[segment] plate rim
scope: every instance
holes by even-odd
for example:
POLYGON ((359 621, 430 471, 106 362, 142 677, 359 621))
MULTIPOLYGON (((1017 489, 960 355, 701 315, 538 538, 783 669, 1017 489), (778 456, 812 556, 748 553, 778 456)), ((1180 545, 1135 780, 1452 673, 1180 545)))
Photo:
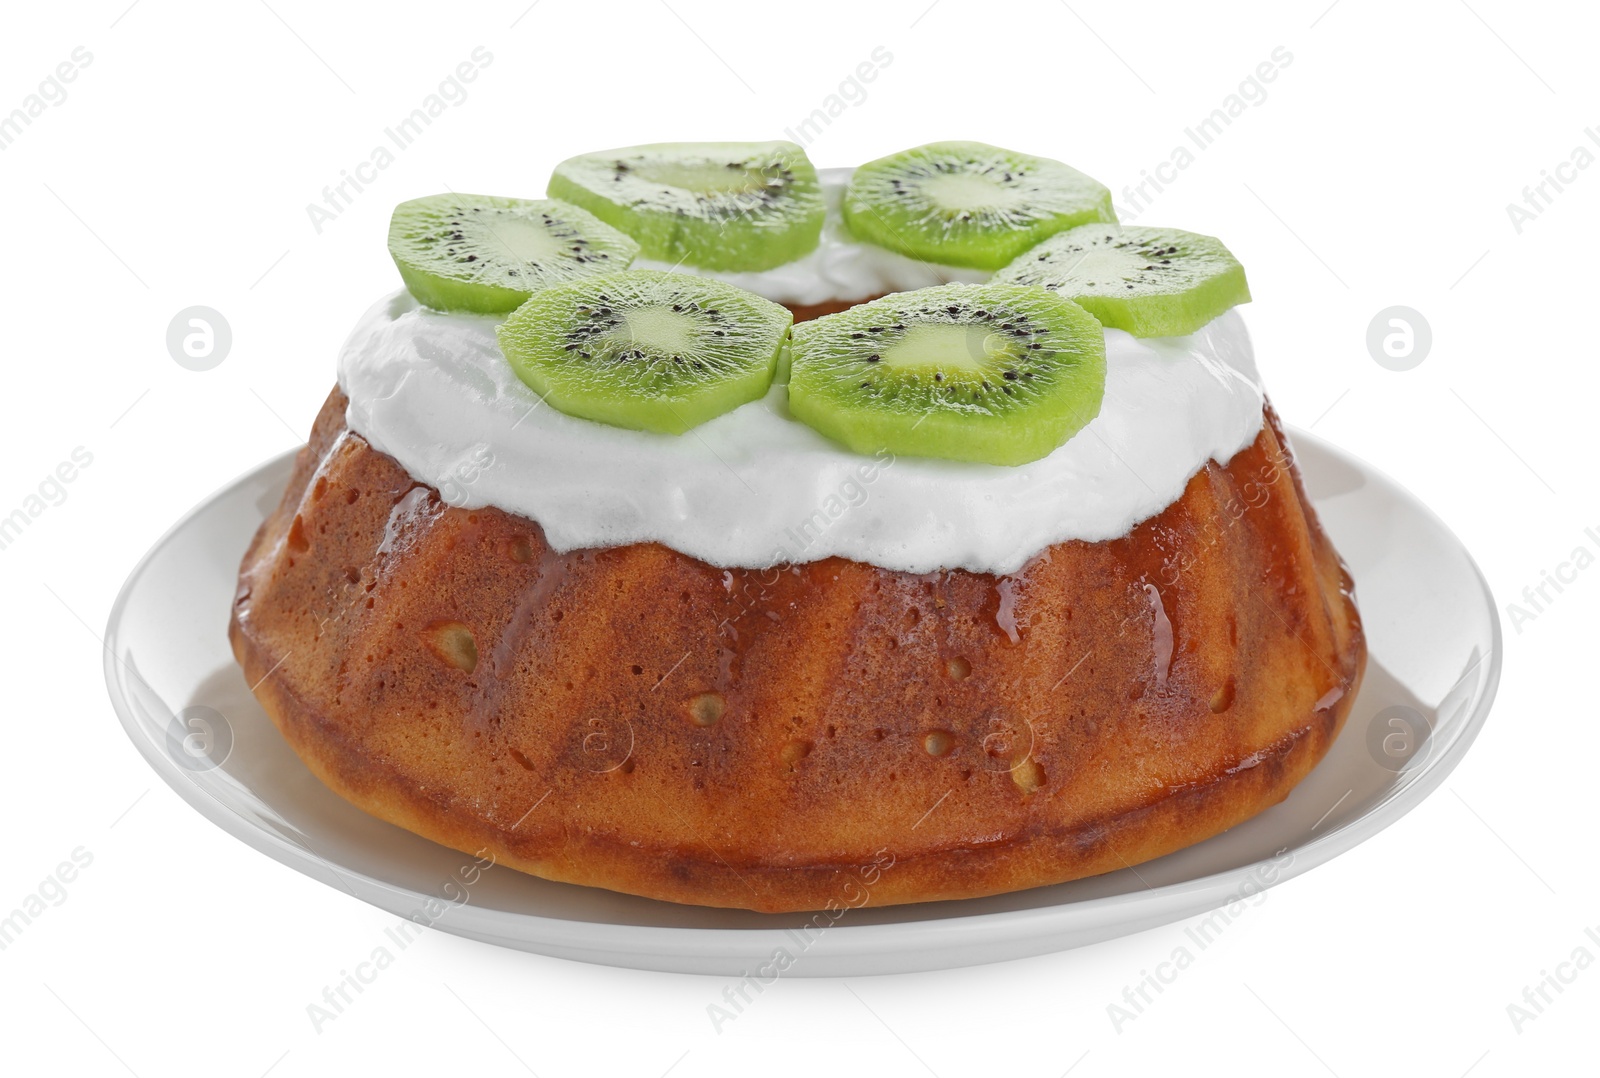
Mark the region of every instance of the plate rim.
MULTIPOLYGON (((1062 920, 1098 922, 1097 914, 1118 909, 1114 924, 1133 926, 1095 937, 1107 939, 1184 919, 1235 901, 1244 882, 1255 879, 1261 892, 1299 876, 1359 846, 1402 819, 1436 791, 1460 763, 1486 723, 1500 684, 1504 649, 1503 631, 1492 589, 1470 550, 1438 514, 1383 470, 1305 430, 1290 426, 1286 429, 1295 455, 1306 445, 1384 481, 1453 542, 1471 570, 1490 615, 1490 648, 1480 664, 1486 672, 1471 712, 1463 718, 1450 742, 1379 806, 1318 837, 1290 848, 1295 856, 1285 865, 1269 857, 1230 869, 1137 891, 1020 909, 924 918, 867 925, 836 923, 825 928, 826 953, 802 953, 786 975, 806 975, 807 962, 838 965, 906 951, 923 936, 939 936, 941 961, 866 972, 893 973, 915 968, 950 968, 1023 956, 1007 952, 978 957, 954 955, 961 944, 980 940, 995 944, 1026 938, 1046 942, 1025 952, 1044 955, 1064 948, 1050 944, 1048 928, 1062 920), (1262 882, 1260 871, 1276 863, 1270 882, 1262 882)), ((735 964, 794 941, 790 927, 677 927, 566 919, 539 913, 484 909, 468 902, 453 905, 429 926, 457 935, 542 954, 627 967, 684 971, 683 965, 640 964, 640 957, 700 962, 699 973, 730 973, 735 964), (512 937, 503 931, 508 918, 530 931, 512 937)), ((304 448, 296 446, 243 471, 196 503, 156 539, 128 572, 107 617, 102 666, 111 703, 125 734, 145 761, 178 796, 221 830, 283 865, 322 882, 357 881, 366 893, 426 904, 433 897, 335 863, 231 808, 158 750, 133 712, 121 675, 124 664, 116 649, 124 612, 148 566, 175 536, 218 501, 264 472, 292 461, 304 448)), ((351 896, 391 913, 395 911, 338 883, 351 896)), ((1057 934, 1073 934, 1074 925, 1060 923, 1057 934)), ((821 969, 813 975, 838 975, 821 969)))

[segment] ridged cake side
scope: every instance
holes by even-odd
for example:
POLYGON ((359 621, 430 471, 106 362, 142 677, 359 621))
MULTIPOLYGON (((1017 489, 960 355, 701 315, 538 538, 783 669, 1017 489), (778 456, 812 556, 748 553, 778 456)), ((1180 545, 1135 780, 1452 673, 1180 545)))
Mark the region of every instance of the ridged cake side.
POLYGON ((774 570, 722 570, 655 544, 554 554, 536 523, 495 509, 455 509, 344 425, 345 397, 335 389, 298 460, 280 506, 264 523, 244 559, 229 635, 249 682, 288 742, 323 781, 356 805, 423 836, 541 876, 680 902, 780 911, 968 897, 1048 884, 1134 865, 1210 837, 1282 800, 1329 748, 1355 695, 1366 653, 1348 576, 1311 511, 1275 417, 1225 468, 1208 462, 1174 505, 1115 542, 1058 544, 1010 578, 956 571, 919 577, 837 558, 774 570))

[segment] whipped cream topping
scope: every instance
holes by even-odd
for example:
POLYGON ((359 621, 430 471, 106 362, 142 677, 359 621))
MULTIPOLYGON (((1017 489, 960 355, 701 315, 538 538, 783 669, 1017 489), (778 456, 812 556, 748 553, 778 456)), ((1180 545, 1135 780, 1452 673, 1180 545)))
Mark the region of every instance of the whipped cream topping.
POLYGON ((1014 467, 849 452, 788 415, 785 386, 679 436, 626 430, 566 415, 543 403, 514 373, 495 340, 496 317, 431 312, 402 291, 371 307, 346 342, 339 361, 339 382, 349 399, 348 426, 452 504, 465 508, 491 506, 532 518, 556 551, 653 541, 720 567, 758 568, 839 556, 893 570, 921 573, 953 568, 1011 574, 1054 543, 1115 539, 1174 502, 1208 459, 1224 463, 1255 439, 1263 423, 1263 400, 1243 319, 1231 310, 1188 337, 1143 339, 1107 329, 1107 382, 1099 417, 1041 461, 1014 467))
POLYGON ((980 283, 991 275, 986 271, 932 264, 870 244, 857 242, 848 233, 839 208, 852 169, 820 169, 818 175, 828 213, 818 247, 802 258, 765 271, 736 273, 716 271, 637 258, 632 268, 672 270, 717 278, 782 304, 797 306, 837 301, 858 301, 890 293, 955 282, 980 283))
MULTIPOLYGON (((1187 338, 1140 339, 1108 329, 1106 394, 1098 417, 1049 457, 1018 467, 851 453, 788 415, 785 386, 679 436, 626 430, 566 415, 549 406, 518 379, 496 343, 498 317, 432 312, 401 291, 371 307, 346 342, 338 366, 350 427, 454 506, 495 507, 536 520, 556 551, 653 541, 723 568, 758 568, 838 556, 914 574, 954 568, 1009 575, 1054 543, 1116 539, 1174 502, 1207 460, 1226 461, 1256 438, 1262 426, 1264 401, 1243 319, 1231 310, 1187 338)), ((710 275, 790 306, 853 300, 955 281, 982 282, 989 273, 921 262, 850 238, 838 210, 850 169, 819 171, 829 212, 819 247, 802 259, 759 273, 723 273, 638 260, 634 266, 710 275)))

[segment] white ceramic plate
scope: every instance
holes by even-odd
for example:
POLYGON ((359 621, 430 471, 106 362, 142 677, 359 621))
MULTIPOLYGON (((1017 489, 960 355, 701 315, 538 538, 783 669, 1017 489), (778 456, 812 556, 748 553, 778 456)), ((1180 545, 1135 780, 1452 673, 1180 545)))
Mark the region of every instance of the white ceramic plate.
POLYGON ((470 858, 364 814, 324 788, 289 749, 254 699, 232 657, 225 634, 239 561, 254 530, 277 501, 291 467, 291 454, 268 462, 209 498, 174 526, 133 570, 110 615, 105 666, 110 695, 127 734, 161 778, 214 824, 285 864, 386 910, 458 935, 553 956, 638 968, 737 976, 772 966, 775 954, 787 951, 787 975, 858 975, 961 966, 1039 954, 1099 941, 1200 914, 1320 865, 1399 819, 1438 786, 1464 755, 1487 716, 1500 673, 1501 639, 1493 598, 1469 554, 1437 518, 1385 476, 1309 435, 1292 434, 1310 496, 1353 574, 1371 652, 1366 680, 1345 728, 1326 758, 1284 803, 1211 840, 1138 867, 1086 880, 983 899, 846 911, 835 923, 808 915, 772 915, 682 906, 536 879, 504 868, 477 869, 470 858))

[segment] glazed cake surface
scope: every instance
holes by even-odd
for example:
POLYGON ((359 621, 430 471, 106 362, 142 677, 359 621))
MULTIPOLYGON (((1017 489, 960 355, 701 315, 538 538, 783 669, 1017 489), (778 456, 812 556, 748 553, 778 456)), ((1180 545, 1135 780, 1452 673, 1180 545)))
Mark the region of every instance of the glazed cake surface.
POLYGON ((958 570, 914 575, 835 557, 799 566, 723 570, 652 542, 555 553, 536 522, 492 507, 458 509, 345 426, 346 400, 337 389, 324 407, 277 509, 263 524, 244 559, 230 630, 235 653, 269 715, 314 773, 353 804, 428 838, 540 876, 680 902, 780 912, 859 904, 862 870, 872 865, 871 905, 969 897, 1050 884, 1137 864, 1212 836, 1282 800, 1332 744, 1357 690, 1366 654, 1348 577, 1307 502, 1288 446, 1269 408, 1259 436, 1224 465, 1207 461, 1173 504, 1117 540, 1055 544, 1011 576, 958 570))

